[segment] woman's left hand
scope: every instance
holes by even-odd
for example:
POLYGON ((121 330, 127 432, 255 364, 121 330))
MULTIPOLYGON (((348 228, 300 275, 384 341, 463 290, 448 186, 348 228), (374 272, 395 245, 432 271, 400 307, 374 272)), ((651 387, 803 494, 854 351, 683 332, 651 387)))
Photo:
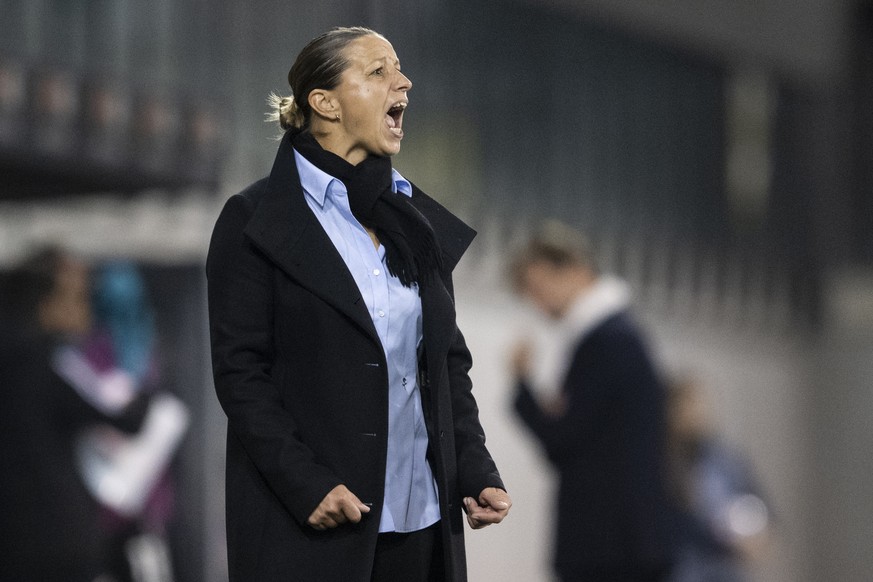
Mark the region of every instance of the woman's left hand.
POLYGON ((464 498, 464 505, 470 527, 474 529, 481 529, 493 523, 500 523, 507 515, 512 504, 509 494, 501 489, 492 487, 483 489, 478 500, 471 497, 464 498))

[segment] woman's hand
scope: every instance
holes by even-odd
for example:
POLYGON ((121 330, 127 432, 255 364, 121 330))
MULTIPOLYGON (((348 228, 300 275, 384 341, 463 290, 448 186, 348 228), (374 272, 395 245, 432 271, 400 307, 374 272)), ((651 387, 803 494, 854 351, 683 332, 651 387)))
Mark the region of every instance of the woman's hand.
POLYGON ((517 379, 523 379, 528 377, 531 373, 533 356, 533 348, 529 341, 522 340, 516 343, 510 354, 510 365, 511 371, 517 379))
POLYGON ((346 522, 357 523, 361 521, 363 514, 369 513, 370 508, 358 499, 346 486, 341 484, 337 486, 329 492, 308 518, 307 523, 316 530, 324 530, 336 527, 346 522))
POLYGON ((493 523, 500 523, 507 515, 512 504, 509 494, 501 489, 492 487, 483 489, 478 500, 468 497, 464 499, 465 510, 470 527, 474 529, 481 529, 493 523))

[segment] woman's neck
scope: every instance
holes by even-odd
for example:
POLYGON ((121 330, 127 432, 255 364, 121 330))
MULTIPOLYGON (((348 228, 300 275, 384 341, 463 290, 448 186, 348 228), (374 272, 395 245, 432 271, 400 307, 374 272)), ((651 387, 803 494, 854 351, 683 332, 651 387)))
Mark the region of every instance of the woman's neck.
POLYGON ((323 149, 337 155, 352 165, 356 166, 367 158, 367 152, 361 148, 343 142, 343 136, 339 135, 329 125, 326 129, 322 124, 316 124, 310 127, 310 132, 315 139, 323 149))

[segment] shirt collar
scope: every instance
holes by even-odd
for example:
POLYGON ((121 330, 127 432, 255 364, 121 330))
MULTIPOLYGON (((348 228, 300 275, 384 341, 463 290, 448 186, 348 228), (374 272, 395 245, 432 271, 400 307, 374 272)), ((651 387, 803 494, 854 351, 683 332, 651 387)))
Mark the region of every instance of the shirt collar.
POLYGON ((577 342, 610 317, 629 308, 631 300, 631 292, 629 286, 623 281, 613 276, 605 275, 598 278, 592 287, 579 295, 571 305, 562 322, 562 326, 567 336, 577 342))
MULTIPOLYGON (((294 154, 300 180, 303 191, 322 207, 333 182, 335 181, 341 184, 339 180, 318 168, 303 156, 295 149, 294 154)), ((392 167, 393 190, 408 197, 412 197, 412 190, 411 183, 392 167)))

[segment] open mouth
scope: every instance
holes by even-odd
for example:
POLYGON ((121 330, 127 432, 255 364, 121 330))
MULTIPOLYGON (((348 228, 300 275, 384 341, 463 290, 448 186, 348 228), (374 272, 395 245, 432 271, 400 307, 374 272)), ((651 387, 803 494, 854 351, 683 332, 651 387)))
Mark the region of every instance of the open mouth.
POLYGON ((386 122, 390 131, 396 135, 402 137, 403 133, 401 126, 402 126, 402 120, 403 114, 407 106, 407 101, 401 101, 392 105, 386 113, 386 122))

